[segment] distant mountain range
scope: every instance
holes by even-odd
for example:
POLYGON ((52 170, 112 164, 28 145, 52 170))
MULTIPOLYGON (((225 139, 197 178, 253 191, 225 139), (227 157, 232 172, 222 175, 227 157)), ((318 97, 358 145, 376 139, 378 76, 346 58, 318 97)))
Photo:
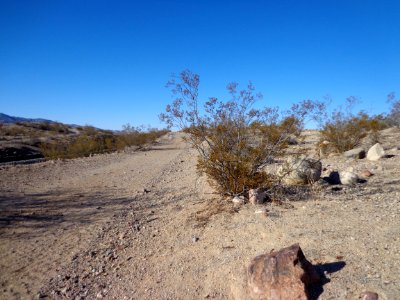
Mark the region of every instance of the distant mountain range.
POLYGON ((31 119, 33 118, 27 118, 11 116, 1 113, 0 114, 0 123, 6 123, 11 124, 19 122, 37 122, 56 123, 55 121, 39 118, 31 119))

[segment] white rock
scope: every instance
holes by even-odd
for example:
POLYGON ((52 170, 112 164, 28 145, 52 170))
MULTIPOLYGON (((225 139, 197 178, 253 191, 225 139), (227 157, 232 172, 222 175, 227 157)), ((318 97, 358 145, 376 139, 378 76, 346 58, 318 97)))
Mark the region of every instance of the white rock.
POLYGON ((268 209, 266 208, 262 208, 257 210, 256 209, 255 214, 267 214, 268 213, 268 209))
POLYGON ((343 172, 339 172, 340 182, 341 184, 346 185, 350 185, 355 184, 357 183, 359 179, 357 175, 358 174, 356 174, 352 172, 346 171, 341 171, 343 172))
POLYGON ((235 196, 232 200, 233 203, 236 204, 244 204, 244 197, 240 196, 235 196))
POLYGON ((372 161, 376 161, 383 157, 385 154, 385 152, 382 146, 378 143, 377 143, 371 147, 368 151, 367 155, 367 159, 372 161))

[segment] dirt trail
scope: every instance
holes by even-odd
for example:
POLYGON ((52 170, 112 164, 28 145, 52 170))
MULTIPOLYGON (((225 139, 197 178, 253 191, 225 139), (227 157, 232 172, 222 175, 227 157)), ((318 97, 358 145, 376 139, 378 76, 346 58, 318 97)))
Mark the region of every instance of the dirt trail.
MULTIPOLYGON (((48 299, 247 299, 245 269, 249 261, 256 255, 299 242, 307 258, 319 267, 331 281, 313 291, 314 299, 358 299, 359 294, 366 290, 378 292, 381 300, 400 299, 399 283, 400 279, 400 184, 400 151, 392 150, 393 155, 378 162, 347 160, 340 156, 322 160, 324 166, 343 168, 353 167, 356 173, 367 167, 376 174, 365 183, 354 186, 341 186, 317 185, 311 197, 289 203, 282 199, 283 205, 266 204, 268 215, 254 213, 260 208, 248 205, 237 208, 212 192, 204 177, 198 177, 195 170, 196 156, 180 139, 179 134, 165 138, 153 151, 96 156, 91 158, 26 166, 6 167, 1 170, 0 235, 1 299, 27 299, 39 296, 48 299)), ((394 135, 390 143, 397 143, 399 136, 394 135)))
POLYGON ((155 182, 162 179, 160 175, 186 148, 185 144, 178 138, 169 135, 150 151, 104 155, 89 158, 66 161, 50 162, 24 166, 7 166, 2 168, 0 178, 0 251, 1 255, 0 266, 1 270, 0 279, 2 289, 0 299, 25 299, 28 295, 32 296, 52 277, 65 266, 69 264, 72 258, 86 249, 99 230, 111 222, 113 216, 127 209, 145 189, 151 190, 155 182))

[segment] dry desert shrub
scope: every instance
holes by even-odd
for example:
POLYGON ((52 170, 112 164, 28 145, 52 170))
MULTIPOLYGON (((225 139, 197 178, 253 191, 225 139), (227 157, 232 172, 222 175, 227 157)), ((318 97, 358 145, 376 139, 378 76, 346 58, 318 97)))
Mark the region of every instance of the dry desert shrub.
POLYGON ((396 94, 393 92, 387 96, 387 100, 390 105, 391 105, 389 114, 388 115, 386 119, 387 119, 388 126, 400 126, 400 99, 396 99, 396 94))
POLYGON ((66 135, 71 133, 69 126, 61 123, 53 122, 18 122, 14 124, 5 124, 0 130, 0 135, 5 136, 23 136, 29 138, 34 138, 47 135, 51 136, 52 135, 58 135, 56 134, 66 135))
POLYGON ((202 103, 199 98, 199 76, 186 69, 178 77, 174 77, 167 85, 171 90, 175 98, 172 104, 167 106, 166 111, 159 116, 169 127, 173 127, 183 130, 186 134, 186 139, 199 154, 197 166, 198 171, 207 175, 211 183, 220 194, 231 195, 247 194, 249 189, 263 187, 268 188, 280 179, 261 171, 263 167, 284 156, 293 135, 300 135, 304 122, 307 117, 324 108, 323 103, 307 100, 293 106, 289 111, 281 113, 277 108, 267 107, 259 109, 254 108, 254 103, 263 97, 257 93, 250 82, 244 90, 238 90, 238 83, 232 83, 227 86, 230 99, 225 101, 212 97, 202 103))
POLYGON ((16 125, 24 127, 29 130, 34 131, 45 131, 56 134, 67 134, 71 133, 69 126, 65 124, 57 122, 50 122, 45 121, 41 122, 17 122, 16 125))
POLYGON ((143 147, 144 145, 154 143, 156 139, 167 133, 167 131, 154 129, 143 132, 124 131, 118 134, 110 131, 98 130, 95 127, 85 126, 77 137, 68 140, 52 142, 53 143, 43 143, 41 146, 41 150, 44 156, 48 159, 86 157, 94 154, 103 153, 107 153, 123 149, 130 146, 143 147))
POLYGON ((48 159, 65 158, 69 158, 84 157, 92 155, 91 154, 108 152, 113 150, 115 142, 113 137, 99 136, 79 135, 79 136, 70 140, 66 140, 62 141, 58 140, 53 142, 48 143, 44 143, 40 146, 42 154, 48 159))
POLYGON ((15 124, 1 124, 3 125, 0 129, 0 136, 25 136, 29 134, 29 131, 25 128, 19 125, 15 124))
POLYGON ((141 147, 147 144, 153 143, 160 137, 164 135, 170 131, 165 129, 148 128, 146 129, 142 126, 137 127, 133 127, 129 124, 123 125, 123 131, 118 136, 118 142, 119 148, 124 148, 128 146, 132 146, 141 147))
POLYGON ((379 138, 379 131, 387 127, 385 119, 382 115, 371 116, 364 112, 360 112, 357 114, 352 114, 351 109, 357 100, 354 96, 347 99, 347 105, 345 111, 341 108, 334 110, 331 115, 326 117, 321 129, 321 142, 325 141, 329 142, 329 146, 333 151, 341 153, 345 151, 350 150, 360 145, 363 139, 368 136, 372 142, 378 142, 379 138))

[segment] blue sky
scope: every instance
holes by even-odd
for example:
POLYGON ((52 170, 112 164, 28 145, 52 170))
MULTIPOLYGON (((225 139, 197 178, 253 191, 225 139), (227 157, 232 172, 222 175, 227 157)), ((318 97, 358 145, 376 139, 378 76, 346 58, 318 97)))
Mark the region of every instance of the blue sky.
POLYGON ((244 85, 249 79, 264 96, 263 105, 287 107, 294 102, 305 99, 321 99, 329 94, 336 105, 343 102, 347 96, 353 95, 361 98, 360 108, 375 114, 387 110, 386 95, 393 91, 400 93, 400 1, 371 1, 367 0, 309 1, 205 1, 104 1, 98 0, 44 1, 0 0, 0 112, 18 116, 47 118, 67 123, 88 124, 107 129, 121 129, 123 124, 161 126, 157 116, 171 100, 171 95, 164 85, 171 75, 187 68, 199 74, 201 79, 201 97, 215 96, 226 97, 225 87, 228 82, 236 81, 244 85))

